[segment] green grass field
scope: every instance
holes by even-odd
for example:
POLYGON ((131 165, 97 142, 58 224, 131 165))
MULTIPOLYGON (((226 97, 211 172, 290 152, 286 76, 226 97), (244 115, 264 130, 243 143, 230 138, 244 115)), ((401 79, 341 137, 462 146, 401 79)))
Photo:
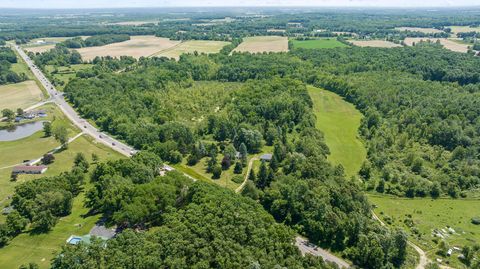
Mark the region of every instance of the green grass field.
POLYGON ((43 96, 42 92, 35 82, 36 81, 30 80, 22 82, 13 84, 9 84, 0 86, 0 109, 8 108, 14 110, 18 108, 24 109, 41 101, 43 96))
MULTIPOLYGON (((471 223, 471 217, 480 217, 480 200, 468 199, 439 199, 417 198, 413 199, 392 197, 391 196, 373 195, 368 195, 370 202, 376 206, 375 212, 385 223, 391 217, 391 225, 402 228, 409 233, 411 239, 430 255, 429 257, 435 259, 436 244, 431 240, 434 239, 431 232, 435 229, 442 229, 447 230, 446 226, 455 229, 455 234, 449 234, 445 239, 451 247, 455 246, 462 247, 466 245, 472 245, 476 242, 480 242, 480 225, 475 225, 471 223), (418 228, 419 236, 412 232, 418 228), (407 223, 413 223, 413 225, 407 225, 407 223)), ((453 265, 460 265, 455 254, 447 260, 453 265)), ((440 257, 444 260, 446 258, 440 257)))
POLYGON ((45 68, 55 80, 56 81, 62 82, 64 84, 57 83, 55 87, 56 87, 57 90, 62 91, 70 80, 76 77, 76 72, 88 68, 92 66, 91 64, 76 64, 68 67, 64 66, 62 66, 56 67, 56 72, 54 72, 55 68, 55 67, 51 65, 47 65, 45 68))
POLYGON ((325 39, 305 40, 291 40, 292 44, 293 43, 293 48, 317 49, 331 48, 344 47, 348 47, 346 44, 342 43, 337 40, 333 38, 331 39, 325 39))
POLYGON ((352 176, 357 173, 366 157, 366 150, 363 144, 358 137, 358 129, 362 115, 352 104, 345 101, 337 94, 321 89, 310 86, 308 86, 308 91, 314 103, 313 109, 317 119, 316 127, 324 133, 326 142, 329 148, 331 153, 328 158, 333 164, 342 164, 348 176, 352 176))

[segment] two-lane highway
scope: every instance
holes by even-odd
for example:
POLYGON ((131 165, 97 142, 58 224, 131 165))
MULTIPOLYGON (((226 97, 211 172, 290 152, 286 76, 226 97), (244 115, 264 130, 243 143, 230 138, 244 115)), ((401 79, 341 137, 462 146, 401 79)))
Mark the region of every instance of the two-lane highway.
POLYGON ((50 96, 50 100, 57 104, 58 106, 68 118, 86 134, 90 135, 92 137, 97 141, 104 144, 118 152, 126 156, 129 156, 135 153, 135 149, 119 141, 112 137, 101 132, 78 114, 65 99, 62 93, 57 91, 53 84, 48 80, 42 72, 19 46, 13 44, 13 46, 20 56, 21 56, 35 76, 45 88, 50 96))

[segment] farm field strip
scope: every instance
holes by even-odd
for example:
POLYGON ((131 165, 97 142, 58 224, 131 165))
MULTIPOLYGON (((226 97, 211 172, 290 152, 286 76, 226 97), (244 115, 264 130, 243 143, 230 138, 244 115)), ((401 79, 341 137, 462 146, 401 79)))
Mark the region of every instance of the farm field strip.
POLYGON ((357 46, 362 47, 373 47, 388 48, 401 47, 402 45, 394 43, 389 41, 381 40, 348 40, 348 41, 357 46))
POLYGON ((445 31, 433 28, 429 28, 413 27, 396 27, 395 30, 402 31, 412 31, 426 33, 426 34, 433 33, 442 33, 445 31))
POLYGON ((152 56, 173 58, 178 60, 181 54, 188 53, 192 53, 196 51, 200 54, 203 53, 209 54, 212 53, 218 53, 222 48, 231 42, 215 41, 193 40, 182 42, 174 46, 158 52, 153 54, 152 56))
POLYGON ((409 46, 413 46, 414 43, 418 43, 422 41, 426 41, 431 40, 429 41, 436 42, 438 39, 442 45, 447 49, 452 50, 450 51, 461 52, 466 53, 468 50, 468 45, 466 44, 462 44, 449 39, 443 38, 406 38, 404 42, 405 42, 405 44, 409 46))
POLYGON ((324 38, 326 39, 305 40, 291 40, 292 43, 294 48, 318 49, 328 48, 347 47, 349 47, 347 45, 333 38, 332 39, 328 38, 324 38))
POLYGON ((244 38, 244 40, 238 47, 234 49, 234 52, 248 52, 252 53, 271 52, 288 52, 288 38, 280 36, 256 36, 244 38))
POLYGON ((476 27, 462 26, 446 26, 446 27, 451 29, 451 32, 455 34, 459 33, 470 32, 479 32, 480 34, 480 27, 476 27))

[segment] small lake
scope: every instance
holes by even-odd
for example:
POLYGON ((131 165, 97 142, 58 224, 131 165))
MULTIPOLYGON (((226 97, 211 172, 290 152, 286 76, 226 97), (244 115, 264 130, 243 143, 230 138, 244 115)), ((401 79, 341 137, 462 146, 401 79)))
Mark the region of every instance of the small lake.
POLYGON ((0 130, 0 142, 3 141, 12 141, 24 138, 29 136, 43 129, 43 122, 45 121, 37 121, 35 122, 28 123, 17 125, 16 124, 13 128, 3 129, 0 130))

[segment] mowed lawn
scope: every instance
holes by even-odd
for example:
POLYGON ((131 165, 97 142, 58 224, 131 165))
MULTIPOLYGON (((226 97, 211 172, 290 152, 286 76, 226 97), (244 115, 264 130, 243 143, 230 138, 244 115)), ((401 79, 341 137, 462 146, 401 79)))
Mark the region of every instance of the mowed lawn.
POLYGON ((252 53, 271 52, 288 52, 288 38, 280 36, 255 36, 253 37, 248 37, 244 38, 242 43, 238 47, 233 50, 236 52, 248 52, 252 53))
POLYGON ((153 56, 173 58, 178 60, 181 54, 198 52, 199 54, 203 53, 207 54, 214 53, 218 53, 222 48, 231 42, 217 41, 191 40, 189 41, 186 41, 167 49, 154 54, 153 56))
MULTIPOLYGON (((64 244, 66 239, 72 234, 79 235, 83 235, 88 233, 98 219, 99 215, 93 216, 85 217, 89 210, 83 206, 84 202, 84 197, 81 193, 74 201, 71 215, 61 218, 52 231, 46 234, 33 235, 27 232, 21 234, 15 238, 5 247, 0 249, 0 261, 2 261, 2 268, 17 268, 21 265, 30 262, 35 262, 39 264, 41 268, 48 268, 51 260, 64 244)), ((120 154, 101 144, 95 142, 85 134, 71 143, 67 150, 62 151, 55 154, 55 162, 50 165, 46 173, 42 175, 21 175, 18 182, 22 182, 44 176, 50 176, 57 175, 65 171, 69 171, 73 165, 75 155, 80 152, 84 153, 88 161, 92 164, 92 153, 98 154, 100 161, 123 158, 120 154)), ((2 207, 7 204, 6 202, 2 207)))
MULTIPOLYGON (((475 225, 471 223, 471 217, 480 217, 480 200, 470 199, 447 199, 416 198, 414 199, 393 197, 384 195, 376 195, 370 194, 368 197, 370 202, 376 206, 374 210, 379 217, 385 221, 386 216, 392 217, 393 221, 392 225, 402 228, 412 236, 412 230, 405 224, 405 220, 411 215, 415 228, 419 230, 421 237, 411 236, 411 238, 417 242, 419 246, 427 252, 431 258, 435 257, 435 248, 436 244, 432 241, 432 231, 435 229, 442 229, 447 230, 446 226, 451 227, 455 230, 455 234, 450 235, 445 239, 451 247, 456 246, 461 247, 465 245, 472 245, 476 242, 480 242, 480 225, 475 225)), ((452 255, 455 257, 450 258, 450 262, 457 262, 456 255, 452 255)))
POLYGON ((341 97, 335 93, 311 86, 308 86, 308 91, 312 99, 314 112, 317 118, 316 127, 324 133, 326 142, 330 150, 330 154, 327 158, 334 164, 341 164, 345 169, 346 175, 351 176, 357 174, 362 164, 366 157, 366 150, 362 142, 358 136, 358 129, 363 116, 352 104, 347 102, 341 97))
POLYGON ((18 108, 24 109, 41 101, 43 96, 42 92, 38 86, 37 86, 36 82, 32 80, 22 82, 13 84, 9 84, 0 86, 0 111, 6 108, 14 110, 18 108))
POLYGON ((330 48, 344 47, 348 47, 347 45, 335 39, 316 39, 314 40, 291 40, 292 44, 293 43, 293 48, 317 49, 330 48))

